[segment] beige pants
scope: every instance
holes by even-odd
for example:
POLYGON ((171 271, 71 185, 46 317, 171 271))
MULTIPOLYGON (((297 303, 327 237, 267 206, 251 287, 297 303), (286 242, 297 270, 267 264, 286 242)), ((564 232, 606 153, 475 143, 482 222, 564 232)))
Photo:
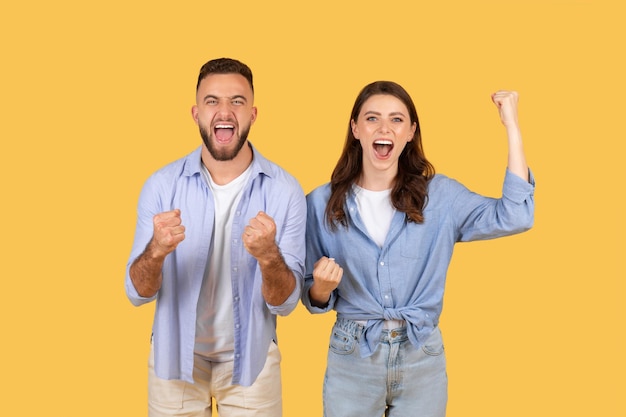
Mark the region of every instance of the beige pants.
POLYGON ((194 385, 180 380, 164 380, 156 376, 154 372, 154 356, 151 349, 149 367, 148 389, 149 417, 212 417, 212 400, 215 400, 219 417, 282 417, 282 392, 280 368, 281 354, 275 343, 271 343, 264 368, 252 386, 246 387, 231 384, 233 361, 223 363, 209 362, 196 355, 194 366, 194 385))

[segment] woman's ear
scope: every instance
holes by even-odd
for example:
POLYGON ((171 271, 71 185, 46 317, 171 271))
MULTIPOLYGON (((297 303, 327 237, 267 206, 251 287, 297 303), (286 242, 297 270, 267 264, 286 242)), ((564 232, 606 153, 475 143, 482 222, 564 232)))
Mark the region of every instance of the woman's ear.
POLYGON ((351 123, 351 128, 353 135, 355 139, 359 140, 358 133, 358 127, 355 121, 353 120, 351 120, 350 125, 351 123))
POLYGON ((411 132, 407 140, 407 142, 408 142, 412 141, 415 135, 415 133, 417 125, 416 123, 413 123, 411 128, 411 132))

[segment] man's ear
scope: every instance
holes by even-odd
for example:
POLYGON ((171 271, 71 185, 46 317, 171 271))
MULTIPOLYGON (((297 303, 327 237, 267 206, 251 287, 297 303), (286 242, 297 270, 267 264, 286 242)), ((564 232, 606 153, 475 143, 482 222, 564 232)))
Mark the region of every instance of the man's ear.
POLYGON ((258 115, 258 111, 257 107, 252 107, 251 124, 252 125, 255 121, 258 115))
POLYGON ((196 123, 197 125, 198 123, 198 109, 197 105, 193 105, 191 109, 191 113, 192 117, 196 123))

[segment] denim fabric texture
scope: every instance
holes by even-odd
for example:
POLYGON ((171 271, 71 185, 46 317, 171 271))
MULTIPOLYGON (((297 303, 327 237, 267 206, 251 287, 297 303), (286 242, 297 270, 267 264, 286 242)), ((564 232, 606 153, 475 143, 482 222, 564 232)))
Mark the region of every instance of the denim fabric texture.
POLYGON ((444 417, 446 412, 447 396, 447 381, 445 351, 439 326, 435 328, 422 346, 415 348, 408 339, 406 326, 382 331, 376 352, 369 356, 363 358, 359 351, 364 326, 348 319, 338 319, 333 328, 330 338, 326 372, 323 389, 324 417, 380 417, 384 415, 391 417, 444 417))

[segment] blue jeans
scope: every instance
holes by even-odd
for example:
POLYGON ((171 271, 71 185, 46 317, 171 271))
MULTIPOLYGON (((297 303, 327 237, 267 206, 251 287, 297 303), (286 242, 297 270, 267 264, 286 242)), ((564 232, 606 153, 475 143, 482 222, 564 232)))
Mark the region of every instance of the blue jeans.
POLYGON ((337 319, 331 334, 323 391, 324 409, 324 417, 378 417, 385 416, 408 417, 444 417, 446 412, 447 396, 447 379, 445 354, 440 329, 436 328, 423 346, 415 348, 408 339, 405 327, 383 331, 380 344, 372 356, 364 358, 360 356, 359 343, 363 326, 351 320, 337 319))

